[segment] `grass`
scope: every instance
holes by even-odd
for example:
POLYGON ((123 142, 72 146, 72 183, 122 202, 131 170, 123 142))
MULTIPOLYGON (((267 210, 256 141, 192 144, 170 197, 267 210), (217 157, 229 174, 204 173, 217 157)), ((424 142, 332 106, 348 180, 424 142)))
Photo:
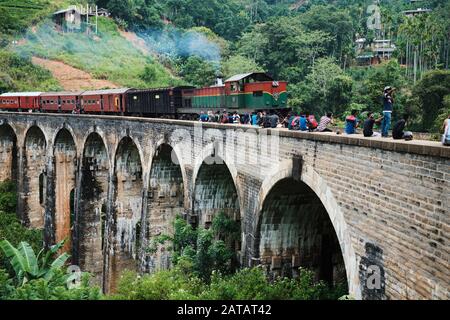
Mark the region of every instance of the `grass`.
POLYGON ((92 74, 94 78, 108 80, 123 86, 138 88, 167 86, 176 84, 179 80, 174 79, 164 67, 150 56, 146 56, 120 35, 116 25, 113 20, 106 18, 99 18, 99 35, 88 35, 84 33, 69 33, 63 34, 56 31, 53 24, 49 21, 42 22, 34 32, 29 30, 26 35, 26 42, 15 48, 19 54, 26 57, 37 56, 61 61, 92 74), (152 70, 151 77, 143 75, 146 68, 152 70))
POLYGON ((57 81, 54 79, 49 71, 38 66, 33 65, 30 59, 21 57, 16 54, 4 50, 0 50, 0 92, 17 91, 52 91, 61 89, 61 88, 57 81))

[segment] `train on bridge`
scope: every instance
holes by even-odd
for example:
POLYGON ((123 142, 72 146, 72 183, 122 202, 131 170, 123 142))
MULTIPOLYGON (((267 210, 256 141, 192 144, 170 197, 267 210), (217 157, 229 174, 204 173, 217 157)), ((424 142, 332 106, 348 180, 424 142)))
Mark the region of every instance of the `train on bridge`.
POLYGON ((18 112, 73 113, 100 114, 152 117, 164 117, 184 119, 195 117, 202 112, 210 111, 214 112, 221 111, 244 113, 265 110, 274 110, 280 112, 287 110, 287 81, 276 81, 266 73, 260 72, 252 72, 231 77, 224 82, 219 78, 216 84, 210 87, 196 88, 191 86, 145 89, 137 89, 127 88, 100 90, 72 92, 31 92, 5 93, 0 96, 0 110, 18 112))

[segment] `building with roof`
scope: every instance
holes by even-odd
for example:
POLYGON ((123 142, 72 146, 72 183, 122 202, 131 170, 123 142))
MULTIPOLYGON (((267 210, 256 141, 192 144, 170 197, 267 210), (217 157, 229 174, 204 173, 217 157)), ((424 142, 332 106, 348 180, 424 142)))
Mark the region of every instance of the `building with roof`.
POLYGON ((93 31, 97 32, 97 23, 98 11, 97 7, 93 8, 88 6, 85 8, 73 5, 65 9, 60 10, 53 13, 52 19, 54 22, 58 31, 63 32, 80 32, 89 31, 91 26, 93 26, 95 30, 93 31))

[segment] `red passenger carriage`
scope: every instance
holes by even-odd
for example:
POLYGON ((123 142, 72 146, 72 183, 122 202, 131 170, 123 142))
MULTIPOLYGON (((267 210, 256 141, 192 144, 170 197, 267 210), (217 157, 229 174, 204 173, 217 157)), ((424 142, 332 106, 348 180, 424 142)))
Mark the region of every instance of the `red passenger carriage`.
POLYGON ((41 94, 41 92, 21 92, 19 93, 5 93, 0 96, 0 109, 5 109, 13 111, 20 111, 39 110, 39 97, 41 94))
POLYGON ((80 106, 79 96, 83 92, 79 91, 80 92, 54 92, 44 93, 40 95, 41 109, 46 112, 57 112, 70 113, 78 107, 80 106))

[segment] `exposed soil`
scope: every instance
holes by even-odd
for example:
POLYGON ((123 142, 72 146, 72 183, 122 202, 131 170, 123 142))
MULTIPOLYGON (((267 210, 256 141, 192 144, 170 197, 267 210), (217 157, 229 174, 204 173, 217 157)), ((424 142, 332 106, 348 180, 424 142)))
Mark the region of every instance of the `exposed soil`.
POLYGON ((103 80, 95 79, 88 73, 84 71, 77 69, 62 62, 58 61, 44 59, 36 57, 33 57, 32 60, 33 63, 47 69, 52 73, 54 78, 58 80, 64 90, 72 91, 83 90, 89 90, 109 88, 118 88, 119 86, 107 80, 103 80))

